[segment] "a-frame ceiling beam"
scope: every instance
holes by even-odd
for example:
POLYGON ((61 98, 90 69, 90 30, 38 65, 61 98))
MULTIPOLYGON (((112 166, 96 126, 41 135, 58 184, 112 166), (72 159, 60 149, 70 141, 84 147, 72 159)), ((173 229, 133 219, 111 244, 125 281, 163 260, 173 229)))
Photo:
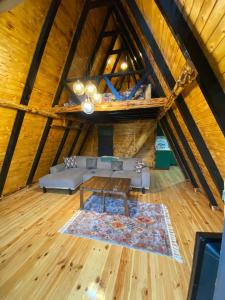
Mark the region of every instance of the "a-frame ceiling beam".
POLYGON ((118 13, 117 9, 114 8, 113 11, 113 15, 119 25, 121 29, 121 36, 123 40, 124 44, 129 50, 132 55, 131 56, 134 61, 136 65, 136 69, 140 69, 145 67, 144 66, 142 58, 136 48, 128 31, 124 25, 124 19, 123 21, 118 13))
POLYGON ((74 140, 69 151, 67 156, 70 157, 73 153, 76 145, 79 139, 81 133, 84 126, 84 124, 81 124, 80 127, 76 133, 74 140))
POLYGON ((89 124, 85 135, 79 149, 77 153, 79 155, 81 155, 82 151, 84 147, 84 144, 85 146, 87 140, 90 135, 91 132, 93 128, 94 127, 90 125, 89 124))
POLYGON ((156 89, 159 96, 164 96, 165 94, 153 69, 150 63, 146 52, 139 38, 137 33, 134 28, 132 23, 129 18, 124 8, 120 2, 117 2, 116 4, 116 8, 118 15, 119 15, 123 25, 127 27, 129 31, 133 36, 139 50, 143 57, 147 67, 147 69, 152 76, 155 83, 156 89))
POLYGON ((106 54, 104 58, 99 71, 99 75, 102 75, 104 72, 106 68, 108 59, 110 55, 110 53, 113 49, 116 42, 118 36, 116 35, 112 37, 111 41, 106 54))
POLYGON ((105 31, 103 34, 103 38, 106 38, 111 36, 118 35, 122 32, 121 31, 120 29, 115 29, 117 30, 105 31))
MULTIPOLYGON (((183 118, 186 125, 190 133, 201 156, 212 178, 215 183, 220 194, 223 189, 223 180, 221 175, 213 159, 203 138, 182 96, 179 96, 176 101, 177 108, 178 108, 180 113, 183 118)), ((167 83, 172 90, 176 82, 166 63, 160 50, 157 44, 154 39, 153 35, 149 28, 136 3, 135 0, 127 0, 127 1, 132 12, 148 42, 152 51, 155 60, 159 68, 167 83)))
POLYGON ((68 79, 65 82, 69 83, 74 82, 74 81, 83 79, 88 80, 96 80, 103 79, 105 77, 111 78, 116 77, 120 77, 126 75, 141 74, 145 73, 145 70, 130 70, 132 71, 127 71, 115 73, 102 73, 99 75, 94 76, 76 77, 68 79))
POLYGON ((70 127, 72 123, 73 122, 69 122, 68 124, 68 128, 65 129, 62 139, 60 143, 54 159, 52 165, 52 166, 57 165, 57 163, 61 154, 62 151, 65 144, 70 131, 70 127))
MULTIPOLYGON (((33 57, 23 91, 20 102, 20 104, 28 105, 32 91, 38 71, 44 51, 53 23, 61 1, 59 0, 53 0, 50 5, 48 12, 41 30, 40 34, 33 57)), ((25 115, 25 111, 18 111, 14 122, 12 130, 7 149, 5 155, 0 175, 0 195, 2 194, 12 159, 20 133, 25 115)))
POLYGON ((203 175, 201 170, 193 153, 180 126, 172 110, 170 110, 169 113, 170 118, 182 144, 190 160, 199 179, 203 187, 210 202, 212 206, 218 206, 213 194, 204 176, 203 175))
POLYGON ((103 22, 102 27, 99 34, 96 42, 95 47, 91 56, 88 63, 86 71, 86 74, 90 74, 98 51, 101 45, 102 41, 104 37, 105 31, 106 28, 111 15, 112 8, 110 7, 109 7, 106 13, 106 15, 103 22))
POLYGON ((219 82, 201 48, 191 29, 189 27, 178 7, 177 1, 173 0, 157 0, 155 1, 168 24, 172 31, 175 38, 183 48, 187 50, 198 72, 199 76, 197 77, 197 81, 213 114, 224 135, 225 135, 225 94, 219 82))
POLYGON ((168 123, 165 118, 160 121, 159 120, 159 124, 167 138, 172 149, 181 168, 186 179, 190 179, 192 184, 194 188, 199 188, 197 183, 185 159, 177 141, 168 123))
POLYGON ((144 65, 142 59, 139 55, 139 54, 131 38, 130 39, 130 35, 126 29, 126 27, 124 27, 122 22, 116 10, 114 8, 113 13, 113 15, 119 25, 121 25, 121 35, 120 35, 122 39, 124 44, 128 50, 129 53, 134 64, 136 69, 143 69, 144 67, 144 65))
MULTIPOLYGON (((129 56, 128 55, 129 62, 132 68, 132 70, 136 69, 136 70, 144 68, 144 65, 142 60, 138 53, 134 44, 128 32, 127 30, 126 32, 126 27, 122 26, 122 22, 119 15, 118 14, 116 9, 113 10, 113 15, 116 23, 117 22, 120 26, 121 30, 121 36, 123 43, 127 49, 129 56), (134 64, 134 69, 133 67, 134 64), (133 62, 133 66, 132 64, 133 62)), ((115 88, 117 89, 117 85, 118 85, 120 81, 119 78, 116 82, 115 88)), ((137 80, 135 74, 133 74, 133 77, 136 84, 137 82, 137 80)))
POLYGON ((121 53, 126 51, 126 48, 123 47, 121 48, 110 51, 109 55, 113 55, 121 53))
POLYGON ((93 9, 105 6, 113 5, 117 0, 97 0, 93 1, 89 1, 88 7, 89 9, 93 9))
MULTIPOLYGON (((64 82, 67 76, 74 57, 81 34, 83 27, 88 15, 89 10, 88 7, 88 1, 85 1, 75 32, 72 40, 65 64, 63 70, 54 99, 52 105, 52 107, 58 104, 64 87, 64 82)), ((33 178, 37 169, 41 156, 42 153, 47 140, 47 138, 51 128, 52 120, 51 118, 48 118, 37 150, 32 166, 30 172, 27 182, 27 186, 28 185, 32 184, 33 178)))
MULTIPOLYGON (((117 56, 112 69, 111 72, 112 75, 115 71, 119 61, 121 57, 121 53, 120 52, 117 56)), ((104 93, 106 92, 108 88, 107 84, 105 84, 104 93)))

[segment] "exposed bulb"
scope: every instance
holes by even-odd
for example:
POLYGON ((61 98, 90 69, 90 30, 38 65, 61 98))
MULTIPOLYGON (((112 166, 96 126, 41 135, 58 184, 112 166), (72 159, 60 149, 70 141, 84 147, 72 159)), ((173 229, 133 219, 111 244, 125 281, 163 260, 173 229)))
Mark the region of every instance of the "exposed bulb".
POLYGON ((78 80, 79 81, 76 81, 73 85, 73 90, 76 95, 80 96, 84 94, 84 86, 82 82, 78 80))
POLYGON ((94 104, 90 101, 91 100, 87 98, 87 99, 84 100, 81 105, 83 112, 87 114, 92 114, 94 111, 94 104))
POLYGON ((121 64, 121 68, 124 72, 128 67, 128 64, 126 62, 122 62, 121 64))
POLYGON ((88 82, 85 88, 85 93, 89 96, 93 96, 96 92, 97 94, 97 89, 95 85, 91 82, 88 82))
POLYGON ((93 102, 96 104, 101 103, 102 99, 102 95, 98 93, 95 93, 93 96, 93 102))

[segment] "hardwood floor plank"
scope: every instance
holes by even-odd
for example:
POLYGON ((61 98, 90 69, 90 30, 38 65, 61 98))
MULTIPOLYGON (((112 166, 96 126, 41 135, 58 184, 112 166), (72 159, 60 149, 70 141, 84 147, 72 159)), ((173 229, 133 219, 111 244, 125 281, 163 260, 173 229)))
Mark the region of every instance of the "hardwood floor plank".
MULTIPOLYGON (((131 192, 130 197, 139 201, 155 203, 163 203, 167 206, 173 227, 184 263, 180 264, 170 258, 87 239, 79 238, 57 232, 79 208, 79 193, 77 192, 71 196, 61 192, 57 193, 49 192, 45 194, 35 185, 4 198, 0 205, 0 299, 91 299, 90 295, 96 295, 96 299, 123 300, 149 299, 158 300, 182 300, 186 299, 191 270, 195 236, 196 231, 218 232, 222 230, 223 218, 223 212, 213 211, 209 208, 207 199, 204 194, 194 192, 190 183, 186 182, 179 168, 174 166, 169 170, 151 170, 151 190, 144 195, 137 190, 131 192)), ((85 193, 85 200, 89 194, 85 193)))

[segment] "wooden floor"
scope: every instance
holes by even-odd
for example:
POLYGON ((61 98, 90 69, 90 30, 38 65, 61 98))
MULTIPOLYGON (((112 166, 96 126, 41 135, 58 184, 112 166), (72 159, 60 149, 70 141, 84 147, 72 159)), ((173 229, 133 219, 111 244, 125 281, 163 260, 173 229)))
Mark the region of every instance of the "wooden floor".
POLYGON ((195 235, 195 231, 213 231, 217 232, 222 230, 223 213, 211 211, 205 197, 200 193, 195 193, 191 187, 190 183, 185 182, 178 168, 174 167, 169 171, 152 171, 152 191, 144 195, 135 191, 131 195, 141 201, 167 204, 173 227, 185 262, 181 264, 169 258, 141 252, 86 239, 64 235, 57 232, 79 207, 79 194, 77 193, 72 196, 54 193, 43 194, 37 186, 19 192, 4 199, 0 204, 0 299, 94 299, 106 300, 115 299, 132 299, 177 300, 186 298, 190 275, 195 235))

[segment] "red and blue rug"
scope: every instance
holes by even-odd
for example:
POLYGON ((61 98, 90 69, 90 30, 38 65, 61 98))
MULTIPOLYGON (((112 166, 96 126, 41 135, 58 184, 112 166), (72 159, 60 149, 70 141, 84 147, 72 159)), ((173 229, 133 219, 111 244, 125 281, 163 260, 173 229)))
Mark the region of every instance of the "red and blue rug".
POLYGON ((182 263, 182 260, 170 220, 168 211, 165 205, 161 204, 153 204, 130 200, 128 202, 130 216, 126 217, 124 214, 124 201, 121 199, 114 199, 108 196, 105 200, 105 212, 103 212, 103 198, 97 195, 92 195, 86 202, 83 210, 81 210, 74 215, 60 230, 61 233, 68 234, 78 237, 82 237, 106 242, 142 251, 154 253, 170 257, 182 263))

